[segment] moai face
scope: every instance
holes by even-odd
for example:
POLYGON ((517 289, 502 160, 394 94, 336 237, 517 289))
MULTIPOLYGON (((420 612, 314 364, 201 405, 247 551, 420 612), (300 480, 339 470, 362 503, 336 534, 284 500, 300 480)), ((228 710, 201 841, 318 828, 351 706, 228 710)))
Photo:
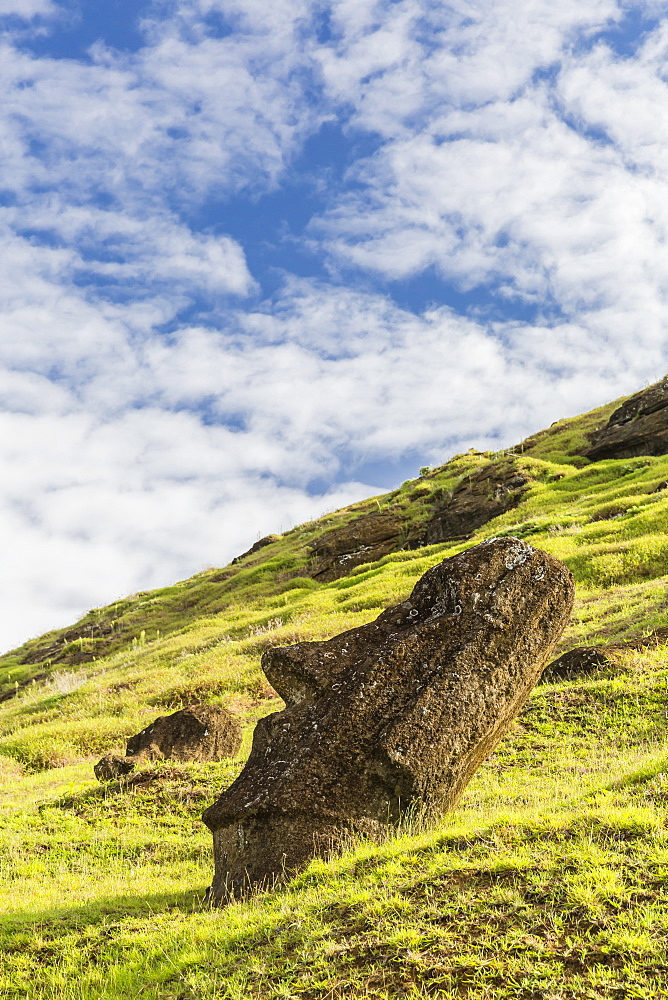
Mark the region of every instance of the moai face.
POLYGON ((273 649, 263 655, 262 665, 268 679, 286 702, 286 708, 258 722, 249 759, 241 775, 203 815, 213 833, 216 872, 211 891, 212 902, 220 902, 251 887, 281 880, 356 831, 372 835, 397 822, 409 808, 439 816, 456 802, 470 778, 508 728, 527 697, 568 620, 574 599, 571 573, 559 561, 515 538, 488 541, 435 566, 420 579, 408 600, 384 613, 374 622, 324 641, 273 649))

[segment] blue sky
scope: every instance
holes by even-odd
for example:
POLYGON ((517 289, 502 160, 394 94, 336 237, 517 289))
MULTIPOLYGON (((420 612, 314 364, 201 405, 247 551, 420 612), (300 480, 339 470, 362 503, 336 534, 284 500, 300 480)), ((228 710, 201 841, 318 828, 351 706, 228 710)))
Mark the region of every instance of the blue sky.
POLYGON ((0 107, 0 311, 0 537, 3 545, 0 647, 7 648, 131 591, 162 585, 228 560, 257 538, 391 486, 469 446, 500 448, 561 417, 590 408, 663 376, 667 367, 668 108, 668 2, 577 0, 273 0, 0 0, 2 103, 0 107))

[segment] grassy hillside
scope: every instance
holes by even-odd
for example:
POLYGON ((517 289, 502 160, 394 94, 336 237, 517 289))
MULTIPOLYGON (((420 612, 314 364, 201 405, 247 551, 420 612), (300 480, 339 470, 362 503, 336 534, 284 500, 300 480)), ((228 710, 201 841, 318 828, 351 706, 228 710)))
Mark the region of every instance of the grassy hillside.
POLYGON ((539 684, 513 730, 473 780, 459 808, 433 829, 408 828, 382 845, 359 842, 329 863, 316 862, 284 889, 215 912, 200 904, 212 872, 210 836, 199 816, 244 765, 255 720, 282 705, 258 668, 262 651, 271 645, 322 638, 373 619, 383 608, 404 598, 425 569, 491 535, 517 535, 565 560, 577 580, 577 609, 560 648, 637 638, 668 624, 668 456, 586 462, 581 456, 586 433, 603 424, 617 403, 542 431, 506 454, 466 453, 391 492, 296 528, 222 570, 214 568, 173 587, 141 594, 88 613, 81 622, 28 643, 0 659, 0 865, 5 891, 0 899, 0 997, 99 998, 369 998, 412 997, 531 998, 668 997, 667 702, 666 647, 619 651, 606 669, 565 683, 539 684), (221 765, 154 764, 135 774, 126 787, 99 785, 91 764, 156 717, 198 700, 224 704, 245 726, 240 759, 221 765), (370 514, 385 514, 401 527, 392 552, 326 583, 318 578, 317 552, 370 514), (437 544, 421 544, 435 510, 480 490, 519 475, 524 487, 506 495, 511 507, 464 538, 437 544))

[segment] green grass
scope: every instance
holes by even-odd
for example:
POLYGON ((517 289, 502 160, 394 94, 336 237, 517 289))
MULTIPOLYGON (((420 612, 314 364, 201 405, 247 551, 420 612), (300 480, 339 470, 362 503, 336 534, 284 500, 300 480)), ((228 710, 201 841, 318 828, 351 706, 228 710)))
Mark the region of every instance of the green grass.
POLYGON ((422 828, 417 820, 381 844, 357 842, 331 861, 317 861, 284 888, 212 913, 201 902, 212 873, 211 842, 199 816, 244 766, 255 721, 282 705, 258 668, 262 652, 273 645, 324 638, 374 619, 383 608, 404 598, 424 571, 445 557, 492 535, 517 535, 565 560, 577 580, 577 608, 559 649, 638 637, 668 623, 668 491, 655 489, 668 478, 668 456, 588 463, 575 453, 617 403, 542 431, 509 454, 464 454, 401 488, 288 532, 257 553, 225 569, 212 569, 173 587, 132 596, 0 658, 0 830, 0 998, 187 1000, 290 997, 311 999, 415 997, 566 1000, 668 996, 668 825, 668 647, 619 654, 611 665, 584 679, 537 686, 509 735, 473 779, 458 809, 434 827, 422 828), (311 544, 324 533, 368 512, 400 512, 409 537, 470 473, 490 463, 513 463, 532 478, 520 505, 481 528, 470 541, 397 551, 330 584, 310 579, 311 544), (245 739, 238 759, 218 765, 154 764, 123 785, 102 786, 93 778, 92 763, 156 717, 198 700, 223 704, 241 720, 245 739))
POLYGON ((209 838, 198 817, 202 809, 233 776, 240 765, 154 765, 130 791, 97 785, 85 764, 37 773, 25 779, 23 798, 8 789, 0 802, 4 847, 1 865, 6 892, 0 904, 4 996, 83 998, 140 997, 171 999, 247 997, 543 996, 574 997, 661 996, 666 968, 668 853, 668 735, 665 715, 666 649, 626 654, 616 673, 582 682, 539 687, 507 739, 474 778, 459 809, 432 830, 409 829, 383 844, 359 843, 330 863, 315 862, 287 888, 211 913, 200 902, 211 870, 209 838))

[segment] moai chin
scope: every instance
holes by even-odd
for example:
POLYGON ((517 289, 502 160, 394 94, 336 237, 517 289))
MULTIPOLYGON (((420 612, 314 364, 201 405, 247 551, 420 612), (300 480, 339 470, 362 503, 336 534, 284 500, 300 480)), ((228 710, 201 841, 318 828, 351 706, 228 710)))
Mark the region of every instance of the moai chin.
POLYGON ((209 893, 211 902, 220 903, 254 888, 279 883, 356 832, 377 836, 386 826, 396 824, 410 808, 438 816, 455 804, 472 775, 502 737, 527 698, 571 614, 574 587, 571 574, 560 561, 516 538, 492 539, 438 564, 421 577, 407 601, 382 613, 375 621, 327 640, 268 650, 261 659, 265 675, 287 704, 284 710, 258 721, 248 762, 239 777, 202 816, 214 839, 215 876, 209 893))

